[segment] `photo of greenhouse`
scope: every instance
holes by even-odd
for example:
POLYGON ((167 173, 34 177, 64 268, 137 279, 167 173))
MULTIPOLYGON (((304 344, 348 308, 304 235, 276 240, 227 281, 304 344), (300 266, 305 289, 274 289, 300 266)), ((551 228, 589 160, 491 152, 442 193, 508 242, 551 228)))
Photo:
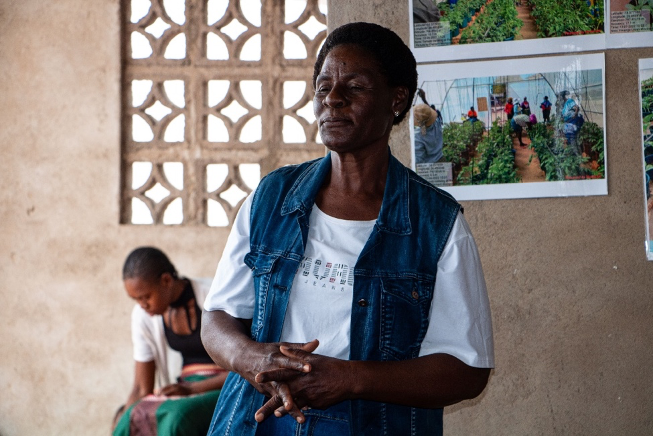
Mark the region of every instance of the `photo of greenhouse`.
POLYGON ((596 68, 583 68, 588 58, 577 57, 547 58, 519 61, 505 61, 499 65, 500 74, 478 77, 465 77, 476 71, 490 71, 483 62, 442 66, 419 66, 419 89, 413 105, 413 136, 414 164, 416 172, 436 185, 443 187, 480 187, 488 193, 481 196, 467 192, 465 198, 535 197, 541 196, 601 194, 605 193, 605 138, 603 69, 598 59, 593 59, 596 68), (577 183, 602 181, 598 191, 577 183), (502 184, 503 190, 494 189, 489 193, 485 186, 502 184), (532 65, 538 67, 538 72, 524 73, 532 65), (541 183, 549 187, 543 191, 543 187, 533 188, 541 183), (511 185, 523 186, 517 189, 507 187, 511 185), (570 182, 570 187, 561 188, 570 182))
POLYGON ((604 0, 412 0, 412 12, 414 43, 415 48, 452 45, 511 41, 604 33, 604 0))
POLYGON ((653 76, 652 59, 641 59, 639 76, 642 123, 643 159, 644 193, 645 202, 646 228, 646 247, 648 259, 652 261, 654 253, 654 247, 652 242, 653 232, 654 211, 653 200, 653 164, 652 162, 653 150, 653 76))

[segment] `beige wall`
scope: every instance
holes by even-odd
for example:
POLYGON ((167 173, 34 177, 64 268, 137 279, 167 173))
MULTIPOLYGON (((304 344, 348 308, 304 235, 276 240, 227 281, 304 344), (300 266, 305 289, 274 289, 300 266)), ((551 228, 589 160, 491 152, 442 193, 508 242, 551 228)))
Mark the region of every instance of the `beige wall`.
POLYGON ((0 434, 109 434, 113 412, 126 398, 131 384, 132 368, 129 314, 133 305, 124 293, 120 277, 123 259, 134 246, 146 244, 157 245, 166 251, 183 275, 212 277, 226 237, 224 229, 118 226, 120 116, 119 0, 1 0, 0 7, 0 197, 0 434))
MULTIPOLYGON (((0 220, 0 434, 107 434, 114 409, 124 401, 132 378, 129 314, 132 304, 123 293, 119 274, 125 256, 135 245, 154 244, 164 249, 184 275, 211 276, 227 235, 222 229, 118 226, 119 170, 119 29, 118 0, 1 0, 0 5, 0 220)), ((466 214, 480 246, 493 309, 497 366, 481 398, 446 409, 446 434, 652 434, 652 264, 645 260, 643 245, 644 236, 637 92, 637 58, 651 56, 651 49, 607 51, 607 111, 609 196, 585 198, 466 202, 466 214)), ((338 1, 330 7, 330 26, 362 19, 387 25, 408 39, 408 18, 404 0, 338 1)), ((406 123, 393 138, 393 149, 408 163, 409 150, 401 139, 406 123)))
MULTIPOLYGON (((638 99, 638 59, 653 56, 650 49, 606 50, 607 147, 609 195, 600 197, 464 202, 466 214, 480 250, 492 306, 496 353, 496 366, 486 390, 478 399, 446 408, 445 434, 569 434, 598 435, 652 434, 652 263, 646 261, 644 245, 645 231, 641 162, 640 107, 638 99)), ((329 29, 350 21, 372 21, 393 29, 409 42, 408 7, 391 0, 368 0, 363 8, 360 3, 330 0, 329 29)), ((391 140, 393 148, 406 164, 410 163, 410 152, 402 141, 409 133, 406 122, 391 140)))

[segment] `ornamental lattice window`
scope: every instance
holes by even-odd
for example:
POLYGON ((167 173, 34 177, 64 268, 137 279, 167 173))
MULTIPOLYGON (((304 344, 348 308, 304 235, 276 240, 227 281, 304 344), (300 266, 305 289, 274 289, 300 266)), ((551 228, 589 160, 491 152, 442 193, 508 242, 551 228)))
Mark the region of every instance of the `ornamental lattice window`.
POLYGON ((278 167, 325 155, 313 114, 311 79, 315 57, 326 35, 326 0, 123 0, 122 167, 121 223, 230 226, 243 199, 257 184, 261 176, 278 167))

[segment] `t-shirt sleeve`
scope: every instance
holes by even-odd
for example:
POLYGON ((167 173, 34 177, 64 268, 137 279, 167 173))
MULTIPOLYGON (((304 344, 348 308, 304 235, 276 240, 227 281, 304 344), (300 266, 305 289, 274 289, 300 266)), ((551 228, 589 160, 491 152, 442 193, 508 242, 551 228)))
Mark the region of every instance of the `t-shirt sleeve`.
POLYGON ((135 305, 132 311, 131 322, 131 331, 133 347, 133 357, 135 361, 142 362, 147 362, 152 361, 156 358, 151 346, 146 339, 145 333, 147 329, 148 318, 149 316, 139 305, 135 305))
POLYGON ((490 368, 494 367, 494 350, 490 306, 481 263, 477 248, 467 223, 460 212, 438 263, 437 275, 430 313, 430 323, 421 348, 420 356, 436 353, 446 353, 473 367, 490 368))
POLYGON ((208 295, 204 304, 204 309, 208 311, 223 310, 235 318, 252 319, 254 312, 254 283, 251 271, 244 261, 245 256, 250 250, 250 212, 253 194, 251 193, 246 199, 238 212, 227 241, 208 295))

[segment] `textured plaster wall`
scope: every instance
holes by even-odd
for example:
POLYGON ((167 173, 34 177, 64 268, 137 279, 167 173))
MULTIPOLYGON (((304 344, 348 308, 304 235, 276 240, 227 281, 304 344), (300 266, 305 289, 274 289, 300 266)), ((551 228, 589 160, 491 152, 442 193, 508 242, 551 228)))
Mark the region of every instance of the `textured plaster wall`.
MULTIPOLYGON (((0 6, 0 310, 0 434, 107 434, 114 409, 125 400, 132 376, 129 315, 132 305, 123 291, 119 273, 125 256, 136 245, 153 244, 165 249, 183 275, 212 276, 227 235, 222 229, 118 226, 120 78, 118 0, 2 0, 0 6)), ((652 434, 652 264, 645 261, 643 245, 644 231, 638 131, 637 58, 652 56, 651 49, 607 51, 607 112, 609 196, 585 198, 466 202, 466 215, 478 240, 492 304, 498 366, 481 398, 446 409, 446 434, 652 434)), ((386 24, 408 40, 408 19, 404 1, 380 0, 330 3, 330 27, 358 19, 386 24)), ((392 138, 392 149, 408 164, 411 157, 403 136, 409 133, 405 122, 392 138)))
POLYGON ((113 411, 126 400, 133 372, 129 320, 132 305, 122 288, 121 271, 125 256, 137 245, 154 244, 168 253, 182 275, 212 277, 227 234, 222 229, 119 226, 120 100, 119 0, 2 0, 0 6, 0 273, 0 434, 72 435, 79 434, 109 434, 113 411))
MULTIPOLYGON (((641 163, 640 110, 638 91, 638 59, 653 56, 650 49, 606 50, 607 147, 609 195, 598 197, 464 202, 465 213, 479 246, 490 296, 495 334, 496 368, 484 393, 477 399, 446 408, 445 433, 451 435, 471 434, 536 435, 591 435, 652 434, 652 263, 646 260, 644 247, 645 229, 641 163)), ((409 38, 407 1, 369 0, 358 2, 331 0, 329 4, 329 29, 351 21, 372 21, 393 29, 408 42, 409 38)), ((405 122, 391 139, 393 150, 410 166, 409 126, 405 122)))

